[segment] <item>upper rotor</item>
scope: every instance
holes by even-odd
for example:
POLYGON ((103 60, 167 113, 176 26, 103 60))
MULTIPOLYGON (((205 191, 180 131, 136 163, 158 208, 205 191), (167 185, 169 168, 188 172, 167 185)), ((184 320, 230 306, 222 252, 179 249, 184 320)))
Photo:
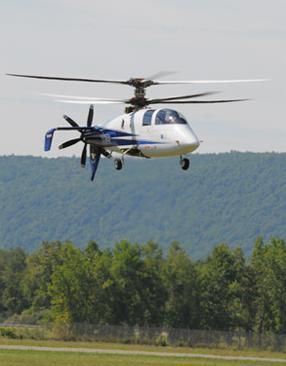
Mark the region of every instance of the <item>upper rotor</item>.
POLYGON ((236 83, 260 81, 264 81, 267 79, 251 79, 229 80, 193 80, 167 81, 157 80, 156 78, 171 73, 169 72, 162 72, 147 78, 131 78, 127 80, 98 79, 76 78, 37 75, 15 74, 6 74, 12 76, 37 79, 64 81, 90 82, 95 83, 106 83, 127 85, 134 88, 134 96, 128 99, 113 99, 93 98, 83 97, 57 96, 66 98, 66 100, 60 100, 68 103, 91 104, 99 104, 120 103, 127 104, 126 112, 131 112, 145 107, 152 104, 188 104, 211 103, 221 103, 243 101, 248 99, 233 99, 211 100, 191 100, 194 98, 207 96, 216 93, 214 92, 207 92, 203 93, 151 99, 146 98, 146 88, 156 85, 187 84, 207 84, 230 83, 236 83))

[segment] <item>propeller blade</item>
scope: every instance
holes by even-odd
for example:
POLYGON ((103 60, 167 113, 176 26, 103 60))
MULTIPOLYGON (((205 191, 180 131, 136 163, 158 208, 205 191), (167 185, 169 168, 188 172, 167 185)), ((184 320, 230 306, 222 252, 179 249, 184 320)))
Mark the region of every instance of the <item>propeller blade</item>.
POLYGON ((160 103, 164 101, 172 101, 185 99, 201 97, 206 96, 212 95, 217 93, 219 92, 203 92, 205 93, 201 93, 188 95, 179 96, 162 98, 151 99, 147 100, 147 103, 150 104, 156 104, 160 103))
POLYGON ((63 118, 73 127, 79 127, 79 126, 76 122, 66 115, 64 115, 63 118))
POLYGON ((73 131, 78 131, 82 132, 83 131, 87 131, 91 129, 85 126, 80 126, 78 127, 57 127, 56 130, 60 130, 73 131))
POLYGON ((234 102, 247 101, 251 99, 230 99, 228 100, 214 100, 196 101, 185 101, 181 100, 175 101, 165 101, 159 103, 163 104, 203 104, 220 103, 229 103, 234 102))
POLYGON ((92 124, 94 112, 94 108, 93 105, 90 105, 90 107, 87 120, 87 127, 90 127, 92 124))
POLYGON ((91 181, 93 181, 97 170, 101 154, 100 149, 94 146, 95 145, 90 145, 90 157, 91 173, 92 171, 91 177, 91 181))
POLYGON ((85 144, 83 150, 82 149, 81 162, 81 166, 84 167, 85 167, 86 163, 87 149, 87 144, 85 144))
POLYGON ((82 140, 79 138, 75 139, 69 140, 65 142, 60 145, 59 144, 59 149, 63 149, 65 148, 73 145, 82 140))

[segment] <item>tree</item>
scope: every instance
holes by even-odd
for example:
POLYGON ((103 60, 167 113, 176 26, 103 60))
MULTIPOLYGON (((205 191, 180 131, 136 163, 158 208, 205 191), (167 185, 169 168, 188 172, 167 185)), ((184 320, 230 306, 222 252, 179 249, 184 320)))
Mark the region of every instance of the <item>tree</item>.
POLYGON ((52 276, 57 266, 63 262, 63 258, 61 256, 62 243, 58 241, 54 241, 50 242, 43 242, 39 249, 27 257, 27 268, 22 283, 23 291, 30 307, 32 307, 34 311, 50 308, 51 302, 51 298, 48 289, 52 279, 52 276))
POLYGON ((144 265, 143 280, 143 290, 142 299, 144 310, 142 322, 151 326, 159 326, 163 324, 165 316, 165 304, 167 297, 167 290, 164 282, 163 269, 164 263, 162 250, 157 243, 150 241, 148 243, 142 246, 142 257, 144 265))
POLYGON ((0 290, 1 288, 0 297, 0 310, 6 312, 10 315, 17 313, 17 314, 21 313, 27 305, 23 293, 21 286, 21 282, 26 268, 26 254, 21 248, 17 248, 6 251, 1 250, 0 255, 0 290))
POLYGON ((88 260, 87 269, 87 273, 89 285, 88 304, 88 320, 93 323, 100 324, 116 324, 116 318, 114 309, 116 309, 116 301, 114 293, 114 281, 111 274, 111 270, 113 257, 112 253, 109 249, 101 250, 97 249, 95 245, 92 245, 92 249, 90 243, 85 251, 88 260))
POLYGON ((199 266, 200 276, 200 288, 201 296, 200 313, 201 317, 200 322, 202 328, 222 330, 236 329, 242 326, 244 313, 242 301, 243 285, 243 279, 245 268, 245 262, 242 251, 238 249, 231 250, 227 245, 221 244, 214 249, 207 261, 199 266))
POLYGON ((265 243, 260 239, 256 242, 251 259, 251 264, 254 270, 256 283, 256 291, 255 306, 256 310, 255 319, 255 330, 260 334, 266 331, 272 331, 276 333, 281 333, 285 334, 286 330, 286 296, 285 292, 286 284, 286 248, 285 243, 282 239, 274 238, 267 243, 265 243))
POLYGON ((126 241, 121 242, 116 244, 115 243, 113 259, 111 267, 111 273, 113 284, 113 295, 116 300, 116 305, 113 310, 115 315, 116 323, 142 324, 144 311, 143 303, 144 283, 144 264, 141 257, 141 250, 139 244, 132 244, 126 241))
POLYGON ((189 257, 178 242, 173 242, 169 248, 167 258, 164 267, 164 284, 167 291, 167 299, 165 307, 165 322, 168 326, 185 328, 188 327, 193 329, 198 327, 198 296, 199 292, 197 271, 195 266, 189 257))
POLYGON ((61 247, 60 251, 61 263, 57 264, 52 275, 52 280, 49 286, 49 295, 51 298, 51 311, 54 319, 57 321, 69 323, 82 322, 88 320, 88 309, 89 280, 87 270, 87 261, 83 253, 70 242, 66 242, 61 247))

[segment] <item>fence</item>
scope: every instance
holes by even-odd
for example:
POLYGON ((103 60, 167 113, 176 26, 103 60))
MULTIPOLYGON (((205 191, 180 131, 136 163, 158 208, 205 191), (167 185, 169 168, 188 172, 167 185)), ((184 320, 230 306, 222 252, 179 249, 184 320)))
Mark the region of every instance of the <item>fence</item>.
POLYGON ((10 333, 15 335, 16 338, 52 339, 90 341, 115 342, 133 344, 145 344, 149 345, 199 347, 220 348, 245 349, 252 348, 264 350, 273 350, 282 352, 286 352, 286 335, 279 335, 271 333, 259 334, 251 332, 239 331, 223 331, 203 330, 181 329, 158 327, 144 327, 121 325, 98 325, 85 323, 67 325, 59 324, 38 325, 8 324, 0 324, 0 335, 5 335, 4 329, 9 329, 10 333))

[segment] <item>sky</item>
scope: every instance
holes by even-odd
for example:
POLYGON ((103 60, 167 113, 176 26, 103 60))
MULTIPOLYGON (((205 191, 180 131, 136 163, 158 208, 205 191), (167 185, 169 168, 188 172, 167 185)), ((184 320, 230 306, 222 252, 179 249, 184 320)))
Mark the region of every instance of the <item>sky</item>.
MULTIPOLYGON (((127 98, 132 95, 132 89, 128 86, 34 80, 6 77, 6 73, 38 74, 56 76, 92 78, 128 79, 132 77, 147 77, 161 71, 175 71, 167 79, 185 80, 208 79, 241 79, 266 78, 272 80, 262 83, 223 85, 190 85, 150 87, 147 91, 148 97, 188 94, 199 91, 220 91, 219 98, 252 98, 246 102, 216 105, 194 105, 174 107, 185 115, 193 129, 203 142, 198 153, 223 152, 234 150, 261 152, 267 151, 286 152, 285 136, 286 132, 285 104, 286 92, 286 4, 285 0, 241 0, 237 1, 223 0, 143 0, 103 0, 0 0, 0 45, 1 49, 0 66, 0 155, 30 155, 50 157, 80 155, 82 148, 79 144, 63 151, 57 150, 56 145, 74 136, 57 133, 53 150, 47 154, 43 150, 44 133, 52 127, 67 125, 61 115, 67 114, 85 125, 88 109, 87 105, 71 105, 56 103, 52 99, 40 97, 41 93, 49 93, 112 98, 127 98)), ((94 123, 101 124, 122 113, 122 105, 102 105, 96 107, 94 123)))

